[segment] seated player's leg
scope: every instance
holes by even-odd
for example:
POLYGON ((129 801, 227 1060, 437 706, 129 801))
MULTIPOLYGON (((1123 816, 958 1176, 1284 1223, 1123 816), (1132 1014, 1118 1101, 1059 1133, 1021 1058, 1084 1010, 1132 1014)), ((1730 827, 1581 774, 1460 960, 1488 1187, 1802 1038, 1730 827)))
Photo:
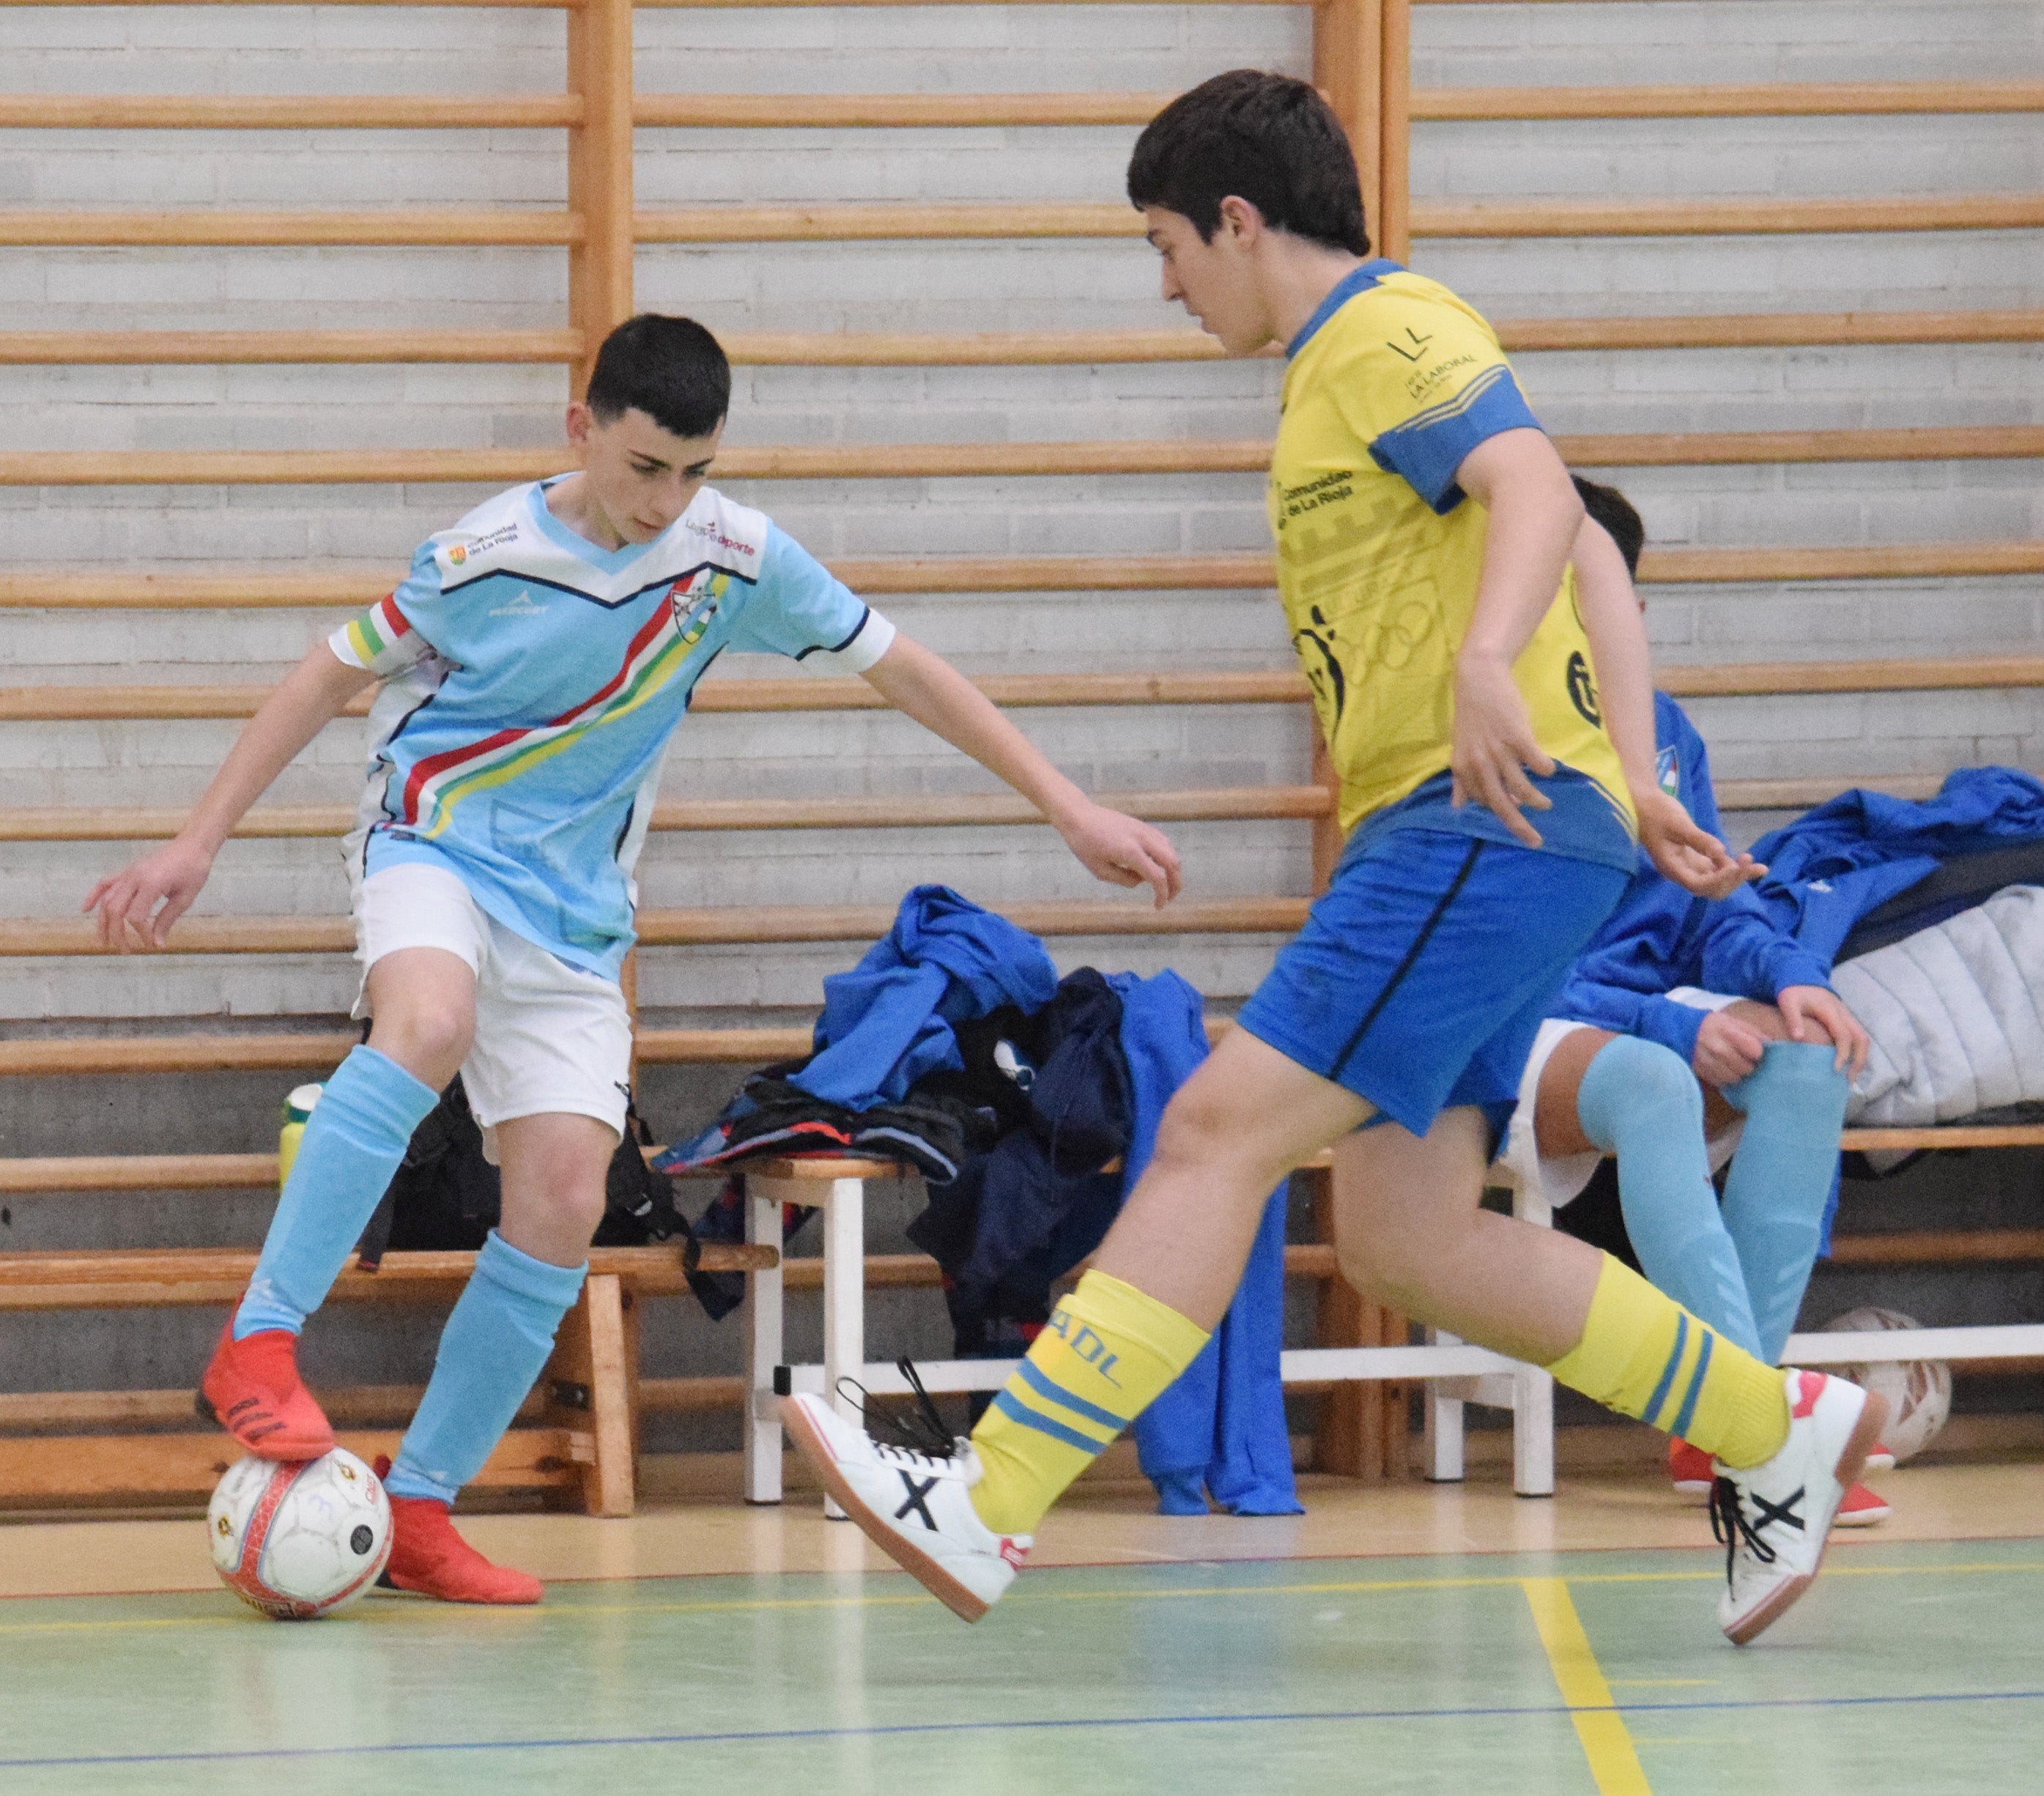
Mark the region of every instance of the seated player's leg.
POLYGON ((620 1136, 608 1123, 581 1114, 543 1114, 503 1121, 495 1130, 503 1172, 501 1220, 478 1254, 474 1272, 444 1329, 430 1383, 385 1479, 393 1504, 395 1530, 388 1578, 398 1587, 459 1602, 530 1604, 543 1594, 539 1579, 490 1563, 459 1537, 448 1517, 458 1491, 481 1470, 548 1359, 560 1320, 575 1300, 585 1279, 588 1245, 604 1214, 606 1172, 620 1136))
POLYGON ((1723 1089, 1722 1099, 1746 1119, 1726 1184, 1723 1219, 1745 1272, 1762 1357, 1778 1360, 1793 1325, 1820 1242, 1824 1215, 1838 1174, 1838 1139, 1849 1094, 1848 1078, 1834 1065, 1835 1048, 1828 1041, 1800 1043, 1788 1040, 1786 1023, 1775 1007, 1740 1001, 1731 1011, 1769 1039, 1759 1065, 1746 1079, 1723 1089))
POLYGON ((1536 1128, 1543 1153, 1580 1151, 1578 1140, 1616 1158, 1621 1207, 1628 1236, 1648 1280, 1729 1340, 1769 1364, 1777 1357, 1763 1352, 1740 1259, 1721 1214, 1708 1166, 1702 1090, 1690 1069, 1671 1050, 1642 1038, 1584 1030, 1562 1042, 1541 1073, 1536 1128), (1550 1148, 1557 1137, 1567 1145, 1550 1148))
POLYGON ((327 1084, 308 1123, 249 1288, 229 1319, 202 1381, 202 1402, 249 1453, 284 1460, 317 1457, 335 1445, 329 1425, 297 1375, 294 1344, 306 1318, 325 1299, 392 1178, 415 1131, 459 1065, 474 1023, 474 962, 458 951, 463 920, 452 911, 440 915, 450 946, 405 946, 372 960, 364 987, 375 1020, 369 1044, 354 1049, 327 1084))
POLYGON ((604 1214, 607 1168, 624 1130, 631 1045, 630 1016, 617 984, 564 963, 493 922, 479 980, 475 1042, 461 1071, 474 1112, 502 1167, 501 1218, 443 1332, 428 1387, 386 1478, 396 1524, 388 1577, 398 1587, 459 1602, 532 1603, 543 1594, 538 1579, 492 1564, 461 1540, 448 1519, 451 1502, 494 1449, 548 1358, 559 1321, 581 1291, 590 1241, 604 1214))
POLYGON ((1197 1356, 1230 1303, 1273 1187, 1293 1166, 1365 1119, 1370 1107, 1352 1093, 1313 1075, 1244 1030, 1231 1031, 1170 1102, 1160 1122, 1152 1159, 1075 1291, 1061 1302, 1017 1374, 996 1397, 971 1438, 947 1457, 886 1445, 845 1423, 826 1402, 804 1396, 783 1400, 783 1420, 847 1511, 882 1546, 966 1620, 976 1620, 1004 1591, 1027 1553, 1033 1527, 1067 1486, 1197 1356))

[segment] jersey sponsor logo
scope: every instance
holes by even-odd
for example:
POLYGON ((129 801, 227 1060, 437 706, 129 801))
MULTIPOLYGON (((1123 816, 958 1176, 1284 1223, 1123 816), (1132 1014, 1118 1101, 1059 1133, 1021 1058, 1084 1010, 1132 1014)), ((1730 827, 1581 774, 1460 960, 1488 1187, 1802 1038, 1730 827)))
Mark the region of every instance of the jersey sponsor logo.
POLYGON ((529 589, 521 587, 514 597, 502 605, 493 608, 486 614, 492 617, 530 617, 544 615, 548 607, 538 604, 534 601, 529 589))
POLYGON ((471 557, 478 557, 514 542, 521 533, 516 521, 490 532, 469 543, 451 544, 442 551, 448 563, 455 567, 463 566, 471 557))
POLYGON ((1300 485, 1281 489, 1280 501, 1281 516, 1278 528, 1281 531, 1289 521, 1325 505, 1338 503, 1354 497, 1354 470, 1343 469, 1331 471, 1300 485))
POLYGON ((1422 337, 1408 324, 1404 334, 1412 347, 1409 349, 1397 340, 1386 340, 1386 346, 1404 359, 1416 363, 1420 359, 1426 345, 1433 340, 1431 334, 1422 337))
POLYGON ((1415 402, 1420 402, 1444 379, 1456 370, 1475 364, 1479 359, 1474 353, 1465 353, 1439 363, 1424 372, 1408 377, 1404 383, 1404 389, 1409 398, 1415 402))
POLYGON ((728 535, 716 524, 697 522, 684 517, 684 527, 691 533, 704 538, 719 547, 749 558, 757 555, 760 552, 757 546, 728 535))
POLYGON ((1581 651, 1572 651, 1566 666, 1566 688, 1570 701, 1579 715, 1593 725, 1601 728, 1603 722, 1594 680, 1589 662, 1581 651))

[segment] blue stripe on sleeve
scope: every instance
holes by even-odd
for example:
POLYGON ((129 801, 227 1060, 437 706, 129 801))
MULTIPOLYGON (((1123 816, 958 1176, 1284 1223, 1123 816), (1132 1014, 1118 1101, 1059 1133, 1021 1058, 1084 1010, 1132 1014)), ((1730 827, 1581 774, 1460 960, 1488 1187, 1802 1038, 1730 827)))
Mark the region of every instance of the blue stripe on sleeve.
POLYGON ((1085 1419, 1118 1433, 1128 1425, 1128 1419, 1074 1395, 1044 1375, 1034 1364, 1025 1359, 1017 1368, 1023 1380, 1037 1394, 1085 1419))
POLYGON ((1421 413, 1375 439, 1370 451, 1381 469, 1401 475, 1437 514, 1447 515, 1466 497, 1454 478, 1463 459, 1483 442, 1504 432, 1523 428, 1540 428, 1508 367, 1500 363, 1485 370, 1452 400, 1421 413))
POLYGON ((1086 1437, 1025 1406, 1005 1390, 996 1395, 992 1406, 1013 1422, 1033 1429, 1094 1457, 1104 1450, 1104 1444, 1086 1437))
POLYGON ((1658 1418, 1673 1382, 1685 1349, 1688 1330, 1688 1314, 1677 1310, 1677 1329, 1673 1347, 1655 1388, 1642 1414, 1642 1419, 1658 1427, 1658 1418))
POLYGON ((1714 1337, 1710 1329, 1700 1327, 1700 1347, 1696 1367, 1680 1410, 1670 1431, 1676 1437, 1685 1438, 1704 1387, 1706 1372, 1710 1361, 1714 1337))

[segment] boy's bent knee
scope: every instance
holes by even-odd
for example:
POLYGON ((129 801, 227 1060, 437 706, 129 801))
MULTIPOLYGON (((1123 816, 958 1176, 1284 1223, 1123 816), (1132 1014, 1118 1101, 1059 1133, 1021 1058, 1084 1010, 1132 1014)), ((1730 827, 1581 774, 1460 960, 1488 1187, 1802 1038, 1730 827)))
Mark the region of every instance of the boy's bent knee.
POLYGON ((1278 1163, 1287 1158, 1283 1143, 1274 1140, 1269 1120, 1243 1104, 1219 1081, 1190 1081, 1170 1100, 1158 1125, 1151 1163, 1160 1169, 1190 1172, 1239 1172, 1260 1177, 1267 1167, 1272 1181, 1290 1168, 1278 1163))
POLYGON ((448 1085, 466 1060, 473 1039, 474 1023, 469 1007, 448 1007, 398 1006, 377 1015, 373 1023, 370 1045, 436 1090, 448 1085))
POLYGON ((1775 1102, 1792 1106, 1808 1106, 1827 1111, 1835 1106, 1842 1115, 1848 1091, 1847 1076, 1835 1065, 1836 1050, 1828 1044, 1771 1041, 1753 1073, 1727 1090, 1727 1100, 1750 1115, 1756 1105, 1775 1102))
POLYGON ((1607 1152, 1616 1150, 1618 1134, 1631 1122, 1650 1121, 1654 1127, 1702 1130, 1704 1103, 1701 1088, 1689 1066, 1674 1052, 1659 1043, 1622 1035, 1607 1043, 1591 1061, 1578 1089, 1577 1109, 1583 1131, 1593 1144, 1607 1152))

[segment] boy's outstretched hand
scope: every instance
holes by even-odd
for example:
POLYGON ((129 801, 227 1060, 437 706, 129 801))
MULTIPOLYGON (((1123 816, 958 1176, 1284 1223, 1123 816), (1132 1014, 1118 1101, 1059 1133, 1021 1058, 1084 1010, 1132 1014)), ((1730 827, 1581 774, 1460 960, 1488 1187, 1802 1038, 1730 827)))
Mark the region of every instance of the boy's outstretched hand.
POLYGON ((1160 909, 1178 895, 1182 884, 1180 858, 1163 832, 1135 818, 1089 801, 1070 815, 1056 820, 1056 826, 1070 850, 1094 877, 1128 888, 1147 883, 1154 889, 1155 907, 1160 909))
POLYGON ((1720 841, 1696 825, 1678 800, 1657 787, 1632 792, 1641 844, 1659 872, 1695 895, 1716 900, 1725 897, 1742 884, 1762 876, 1767 870, 1748 854, 1731 854, 1720 841))
POLYGON ((136 859, 120 873, 98 882, 81 907, 83 912, 97 912, 97 931, 102 946, 126 954, 133 946, 163 947, 171 926, 189 908, 209 877, 213 858, 202 847, 179 838, 136 859))

